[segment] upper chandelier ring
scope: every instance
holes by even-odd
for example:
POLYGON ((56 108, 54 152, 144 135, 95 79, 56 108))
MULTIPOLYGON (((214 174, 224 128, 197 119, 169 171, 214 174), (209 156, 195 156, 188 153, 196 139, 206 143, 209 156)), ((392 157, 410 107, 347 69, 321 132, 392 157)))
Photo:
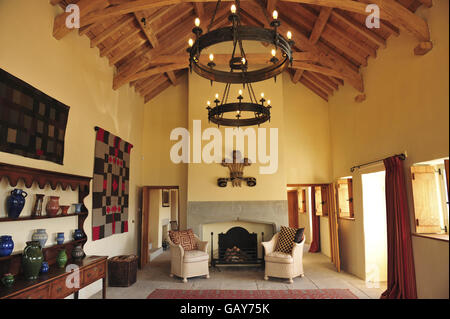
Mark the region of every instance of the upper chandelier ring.
POLYGON ((197 38, 193 45, 189 48, 191 68, 199 75, 212 81, 224 83, 251 83, 266 80, 277 76, 287 69, 292 60, 291 40, 287 40, 275 30, 266 29, 252 26, 244 26, 241 25, 233 27, 225 27, 214 30, 200 36, 202 32, 200 28, 196 27, 197 38), (272 65, 251 71, 246 70, 248 60, 243 65, 244 72, 228 72, 217 70, 210 66, 200 63, 200 56, 202 51, 207 48, 218 43, 235 41, 236 36, 240 40, 245 40, 265 42, 273 45, 281 50, 282 58, 281 60, 276 59, 272 60, 272 65))

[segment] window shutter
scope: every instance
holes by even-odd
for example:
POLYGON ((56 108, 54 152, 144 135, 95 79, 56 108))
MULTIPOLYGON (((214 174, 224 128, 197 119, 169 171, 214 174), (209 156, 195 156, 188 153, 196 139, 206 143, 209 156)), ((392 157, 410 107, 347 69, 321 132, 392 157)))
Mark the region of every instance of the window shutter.
POLYGON ((329 212, 328 197, 328 191, 326 186, 322 186, 321 189, 322 207, 322 215, 324 216, 328 216, 329 212))
POLYGON ((440 215, 440 210, 438 196, 438 187, 435 174, 437 174, 433 166, 411 166, 412 180, 412 185, 414 202, 416 233, 437 233, 441 232, 440 215))
POLYGON ((314 188, 315 192, 315 215, 320 216, 322 216, 322 200, 321 187, 316 187, 314 188))
POLYGON ((354 218, 354 212, 353 195, 353 190, 352 179, 347 179, 348 194, 349 212, 349 216, 352 218, 354 218))

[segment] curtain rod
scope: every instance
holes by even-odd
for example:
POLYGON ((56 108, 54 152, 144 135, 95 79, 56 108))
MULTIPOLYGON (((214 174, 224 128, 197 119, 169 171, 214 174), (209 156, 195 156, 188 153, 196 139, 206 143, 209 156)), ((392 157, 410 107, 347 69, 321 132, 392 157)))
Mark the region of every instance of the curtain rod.
MULTIPOLYGON (((376 163, 385 161, 383 160, 385 159, 380 159, 382 160, 378 160, 366 163, 351 167, 350 170, 352 172, 354 172, 357 167, 358 169, 364 166, 365 166, 376 163)), ((399 157, 401 160, 405 160, 406 159, 406 155, 402 153, 401 154, 397 154, 393 156, 395 157, 399 157)))

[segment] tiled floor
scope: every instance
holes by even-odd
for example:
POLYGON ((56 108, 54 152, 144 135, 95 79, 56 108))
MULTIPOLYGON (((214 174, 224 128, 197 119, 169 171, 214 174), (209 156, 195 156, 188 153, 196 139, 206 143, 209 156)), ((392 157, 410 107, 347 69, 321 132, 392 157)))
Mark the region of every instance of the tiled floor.
MULTIPOLYGON (((245 289, 249 290, 264 289, 312 289, 345 288, 349 289, 360 299, 378 298, 386 288, 386 283, 380 283, 379 288, 372 288, 359 278, 344 272, 339 273, 334 270, 334 266, 328 257, 321 254, 312 254, 307 252, 306 246, 303 260, 305 276, 295 278, 293 284, 289 284, 286 280, 271 278, 267 281, 263 280, 264 272, 261 268, 223 267, 210 269, 210 280, 204 277, 190 278, 186 284, 176 277, 169 277, 170 267, 170 252, 164 252, 142 270, 138 271, 137 282, 130 287, 124 288, 108 287, 107 292, 108 298, 118 298, 137 299, 146 298, 154 289, 245 289)), ((91 298, 101 298, 101 292, 96 294, 91 298)))

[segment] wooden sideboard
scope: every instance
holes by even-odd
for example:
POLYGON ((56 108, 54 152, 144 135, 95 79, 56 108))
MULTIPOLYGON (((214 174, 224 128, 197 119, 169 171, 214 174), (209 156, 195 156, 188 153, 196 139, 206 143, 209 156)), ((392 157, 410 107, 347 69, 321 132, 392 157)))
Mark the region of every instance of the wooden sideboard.
POLYGON ((86 256, 85 258, 77 262, 69 260, 68 264, 76 264, 79 268, 79 288, 71 288, 66 285, 66 278, 74 272, 66 272, 64 267, 62 270, 55 265, 51 266, 49 272, 43 275, 41 274, 37 280, 33 281, 26 281, 20 274, 16 276, 16 280, 13 286, 9 288, 0 287, 0 299, 61 299, 73 294, 75 299, 78 299, 79 290, 102 278, 102 283, 103 287, 102 292, 103 300, 106 296, 107 256, 86 256))

